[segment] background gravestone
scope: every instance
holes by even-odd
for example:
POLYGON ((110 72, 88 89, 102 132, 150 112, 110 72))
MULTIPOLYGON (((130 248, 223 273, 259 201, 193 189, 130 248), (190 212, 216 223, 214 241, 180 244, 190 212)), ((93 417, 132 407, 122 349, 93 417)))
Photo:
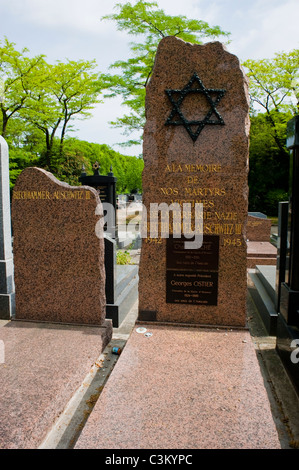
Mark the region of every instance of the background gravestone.
POLYGON ((90 186, 96 189, 98 193, 100 199, 102 203, 110 203, 114 210, 112 212, 108 211, 106 215, 107 221, 104 227, 104 231, 109 234, 110 237, 114 239, 118 239, 118 231, 116 217, 116 186, 117 178, 113 174, 111 165, 110 170, 107 176, 102 175, 101 176, 99 172, 100 166, 97 161, 93 166, 94 171, 94 175, 87 176, 85 172, 85 168, 83 166, 81 175, 79 179, 82 185, 90 186))
POLYGON ((271 265, 276 265, 277 261, 277 248, 270 242, 271 232, 271 220, 267 218, 264 214, 258 213, 249 213, 248 216, 246 232, 247 242, 247 268, 255 268, 262 265, 268 266, 271 265))
POLYGON ((14 251, 16 298, 16 319, 68 323, 103 325, 105 320, 105 307, 106 303, 105 288, 104 239, 97 236, 102 234, 102 205, 95 189, 87 187, 73 187, 59 181, 50 173, 38 168, 27 168, 20 175, 13 190, 12 213, 14 236, 14 251))
POLYGON ((248 214, 247 228, 246 233, 248 241, 264 241, 269 242, 271 234, 271 219, 263 218, 248 214))
POLYGON ((12 246, 11 225, 10 202, 9 175, 9 168, 8 147, 6 142, 2 136, 0 136, 0 319, 8 319, 14 314, 15 308, 14 280, 12 246))
POLYGON ((149 215, 150 203, 192 203, 202 203, 204 211, 202 224, 203 232, 203 247, 196 250, 184 250, 180 244, 174 243, 174 239, 152 238, 148 229, 142 246, 139 273, 139 321, 151 321, 241 326, 245 326, 246 298, 246 227, 248 204, 248 156, 249 114, 248 85, 237 57, 227 52, 221 43, 215 42, 202 45, 192 45, 174 37, 166 37, 159 43, 153 74, 147 87, 146 102, 146 124, 144 134, 143 202, 149 215))

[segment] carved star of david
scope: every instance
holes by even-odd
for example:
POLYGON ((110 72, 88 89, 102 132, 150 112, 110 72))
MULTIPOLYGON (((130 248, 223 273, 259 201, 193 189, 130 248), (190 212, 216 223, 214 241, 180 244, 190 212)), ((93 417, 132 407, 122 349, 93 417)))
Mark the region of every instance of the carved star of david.
POLYGON ((165 125, 183 125, 194 142, 196 141, 203 128, 207 125, 224 125, 224 120, 216 108, 226 91, 225 89, 210 89, 205 87, 196 72, 195 72, 185 87, 179 90, 177 89, 166 89, 165 91, 173 107, 170 114, 165 123, 165 125), (190 93, 195 94, 200 94, 204 95, 210 107, 206 115, 203 120, 187 120, 184 115, 181 109, 181 106, 185 97, 190 93), (197 126, 196 131, 192 130, 191 126, 197 126), (174 120, 175 116, 179 116, 179 120, 174 120), (197 86, 193 87, 194 82, 197 86), (178 99, 174 97, 178 95, 178 99), (214 119, 210 118, 214 115, 214 119))

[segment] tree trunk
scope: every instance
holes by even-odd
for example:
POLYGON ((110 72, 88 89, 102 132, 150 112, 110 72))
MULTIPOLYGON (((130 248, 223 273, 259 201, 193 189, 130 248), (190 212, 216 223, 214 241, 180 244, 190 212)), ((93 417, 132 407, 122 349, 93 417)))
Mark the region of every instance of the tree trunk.
POLYGON ((62 128, 60 140, 59 153, 60 157, 62 157, 63 151, 64 140, 66 132, 67 125, 70 119, 70 117, 68 118, 66 117, 64 121, 63 127, 62 128))
POLYGON ((6 136, 7 126, 8 122, 8 118, 6 113, 5 110, 2 109, 2 129, 1 134, 3 137, 4 139, 6 136))
POLYGON ((288 153, 285 148, 278 135, 276 126, 275 122, 272 117, 269 111, 267 109, 267 118, 270 124, 273 129, 274 135, 273 133, 273 137, 279 149, 282 154, 288 155, 288 153))

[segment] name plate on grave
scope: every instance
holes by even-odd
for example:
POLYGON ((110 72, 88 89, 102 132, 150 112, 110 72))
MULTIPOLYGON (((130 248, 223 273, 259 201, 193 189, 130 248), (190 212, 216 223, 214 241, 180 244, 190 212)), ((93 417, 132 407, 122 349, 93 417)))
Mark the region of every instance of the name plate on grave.
POLYGON ((166 248, 166 303, 181 303, 199 305, 217 305, 218 289, 219 244, 219 236, 204 236, 202 246, 196 249, 189 249, 184 247, 184 241, 192 241, 184 237, 177 239, 171 236, 167 239, 166 248))
POLYGON ((214 272, 184 271, 172 271, 168 270, 166 276, 166 303, 180 303, 198 305, 217 305, 218 281, 218 272, 214 272))

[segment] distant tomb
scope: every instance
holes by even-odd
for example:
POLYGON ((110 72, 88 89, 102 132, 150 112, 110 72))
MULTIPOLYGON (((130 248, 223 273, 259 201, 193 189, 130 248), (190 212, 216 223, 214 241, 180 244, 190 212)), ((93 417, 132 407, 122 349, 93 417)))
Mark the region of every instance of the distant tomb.
POLYGON ((271 229, 271 220, 261 213, 249 213, 248 215, 246 232, 247 240, 247 268, 254 268, 258 265, 276 265, 277 257, 277 249, 274 245, 270 243, 271 229))
POLYGON ((104 214, 106 217, 106 222, 104 226, 104 231, 108 234, 114 239, 117 239, 118 233, 117 234, 116 205, 116 185, 117 179, 114 175, 111 167, 109 172, 107 176, 100 174, 100 166, 98 162, 93 165, 94 175, 87 175, 83 166, 82 172, 79 178, 80 184, 95 188, 98 193, 100 199, 102 203, 107 203, 111 205, 112 210, 107 212, 107 215, 104 210, 104 214))
POLYGON ((259 215, 254 215, 250 213, 248 215, 246 232, 247 240, 252 241, 262 241, 269 242, 271 234, 271 220, 266 217, 262 217, 259 215))

